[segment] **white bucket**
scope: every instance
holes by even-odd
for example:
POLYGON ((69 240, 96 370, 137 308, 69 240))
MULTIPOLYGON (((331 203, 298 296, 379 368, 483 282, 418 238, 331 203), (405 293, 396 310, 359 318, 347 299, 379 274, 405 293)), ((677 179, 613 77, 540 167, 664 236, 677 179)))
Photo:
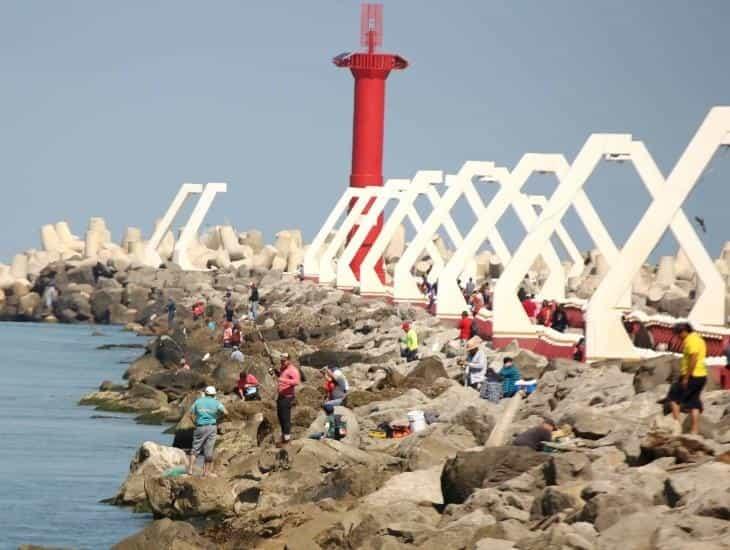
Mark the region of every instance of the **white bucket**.
POLYGON ((423 411, 419 410, 415 410, 407 413, 407 415, 411 432, 414 433, 422 431, 426 428, 426 423, 423 411))

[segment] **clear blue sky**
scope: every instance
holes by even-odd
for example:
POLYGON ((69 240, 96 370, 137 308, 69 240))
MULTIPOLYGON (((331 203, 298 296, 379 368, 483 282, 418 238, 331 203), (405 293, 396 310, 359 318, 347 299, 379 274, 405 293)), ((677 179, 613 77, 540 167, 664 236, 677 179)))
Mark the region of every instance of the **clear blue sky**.
MULTIPOLYGON (((7 259, 18 250, 39 246, 39 227, 63 218, 81 235, 90 216, 105 216, 118 240, 126 225, 140 226, 147 234, 182 182, 228 181, 230 192, 215 203, 207 222, 230 221, 240 228, 258 227, 269 235, 283 227, 301 227, 310 240, 348 181, 351 140, 352 76, 330 64, 334 54, 358 48, 358 1, 199 2, 190 0, 131 2, 0 0, 0 259, 7 259)), ((666 174, 711 106, 730 102, 730 72, 726 69, 730 3, 725 1, 623 0, 609 2, 549 1, 389 1, 385 2, 385 49, 403 54, 413 65, 389 78, 386 129, 385 177, 410 177, 418 168, 456 171, 465 159, 492 160, 511 167, 524 152, 562 152, 571 160, 591 131, 629 132, 644 140, 666 174)), ((629 165, 602 167, 587 189, 607 223, 622 243, 648 203, 647 195, 629 165)), ((726 220, 730 195, 723 184, 730 171, 721 157, 692 198, 686 213, 704 215, 709 230, 705 238, 714 256, 730 234, 726 220)), ((515 245, 520 233, 506 221, 506 240, 515 245)), ((550 191, 548 182, 537 181, 529 191, 550 191)), ((576 228, 580 246, 588 244, 576 228)))

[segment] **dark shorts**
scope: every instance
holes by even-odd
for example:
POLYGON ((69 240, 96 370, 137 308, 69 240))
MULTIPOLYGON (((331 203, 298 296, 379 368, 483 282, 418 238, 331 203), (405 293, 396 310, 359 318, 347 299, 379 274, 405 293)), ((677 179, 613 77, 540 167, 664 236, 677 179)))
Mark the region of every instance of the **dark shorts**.
POLYGON ((677 381, 671 385, 667 398, 670 402, 679 403, 682 410, 690 410, 694 409, 703 410, 703 405, 701 399, 701 393, 707 381, 706 377, 690 377, 686 388, 682 387, 681 382, 677 381))

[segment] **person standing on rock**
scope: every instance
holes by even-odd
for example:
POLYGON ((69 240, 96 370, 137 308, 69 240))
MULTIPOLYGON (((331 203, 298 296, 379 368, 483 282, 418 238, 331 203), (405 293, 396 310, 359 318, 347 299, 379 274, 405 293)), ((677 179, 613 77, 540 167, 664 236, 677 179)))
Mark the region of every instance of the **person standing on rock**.
POLYGON ((235 314, 235 308, 232 296, 230 290, 226 294, 225 310, 226 322, 233 322, 234 312, 235 314))
POLYGON ((51 283, 45 288, 43 296, 44 302, 46 309, 49 313, 52 313, 54 308, 55 303, 58 297, 58 291, 53 283, 51 283))
POLYGON ((166 310, 168 318, 168 327, 171 329, 173 326, 176 313, 176 305, 174 300, 170 297, 166 306, 166 310))
POLYGON ((252 320, 256 321, 258 313, 259 295, 259 291, 255 282, 250 282, 249 307, 249 315, 252 320))
POLYGON ((418 351, 418 337, 416 332, 409 322, 404 322, 401 327, 405 334, 401 341, 402 341, 403 345, 401 352, 401 356, 405 358, 407 362, 413 361, 417 359, 418 351))
POLYGON ((193 404, 190 411, 193 416, 195 427, 192 448, 190 452, 187 473, 192 476, 195 462, 199 455, 203 453, 204 459, 203 476, 213 476, 212 467, 214 456, 214 451, 217 434, 217 421, 220 414, 228 414, 225 408, 216 398, 216 387, 208 386, 205 390, 205 395, 197 399, 193 404))
POLYGON ((458 325, 459 331, 459 338, 462 348, 465 348, 467 342, 472 336, 472 321, 469 317, 469 311, 463 311, 458 325))
POLYGON ((288 444, 291 440, 291 411, 294 401, 296 388, 301 382, 301 376, 299 370, 290 359, 287 352, 281 355, 277 386, 278 391, 277 402, 277 414, 282 434, 281 440, 276 447, 281 447, 288 444))
POLYGON ((464 289, 464 291, 465 295, 469 296, 475 291, 476 287, 472 277, 469 277, 464 289))
POLYGON ((699 434, 699 416, 703 410, 703 405, 701 399, 701 393, 707 381, 707 368, 705 363, 706 353, 706 344, 703 338, 695 331, 689 322, 680 322, 674 326, 673 331, 679 338, 682 343, 682 357, 680 363, 680 380, 671 385, 667 398, 671 406, 673 418, 678 421, 681 410, 689 410, 691 418, 691 434, 699 434))

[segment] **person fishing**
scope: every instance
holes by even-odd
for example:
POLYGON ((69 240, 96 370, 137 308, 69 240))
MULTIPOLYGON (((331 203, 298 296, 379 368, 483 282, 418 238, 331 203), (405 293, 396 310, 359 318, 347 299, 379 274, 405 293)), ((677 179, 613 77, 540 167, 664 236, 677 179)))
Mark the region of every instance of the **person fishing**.
POLYGON ((294 403, 296 388, 301 382, 301 376, 299 370, 290 359, 288 353, 282 353, 279 368, 277 372, 277 416, 280 424, 281 432, 281 441, 277 443, 277 447, 282 447, 290 443, 291 439, 291 410, 294 403))
POLYGON ((256 321, 258 315, 259 295, 259 291, 257 286, 255 282, 251 282, 249 286, 250 286, 249 302, 249 317, 254 321, 256 321))
POLYGON ((203 395, 195 401, 189 411, 193 417, 195 428, 193 435, 193 444, 189 454, 187 473, 193 476, 193 470, 196 459, 201 453, 204 457, 203 477, 216 475, 212 472, 212 465, 214 458, 214 452, 217 435, 217 423, 219 415, 227 413, 226 409, 216 398, 217 389, 213 386, 207 386, 203 395))
POLYGON ((349 389, 348 381, 340 368, 336 366, 331 369, 328 367, 323 367, 322 370, 325 377, 325 390, 327 393, 327 400, 325 401, 325 405, 331 405, 332 407, 341 405, 349 389))

